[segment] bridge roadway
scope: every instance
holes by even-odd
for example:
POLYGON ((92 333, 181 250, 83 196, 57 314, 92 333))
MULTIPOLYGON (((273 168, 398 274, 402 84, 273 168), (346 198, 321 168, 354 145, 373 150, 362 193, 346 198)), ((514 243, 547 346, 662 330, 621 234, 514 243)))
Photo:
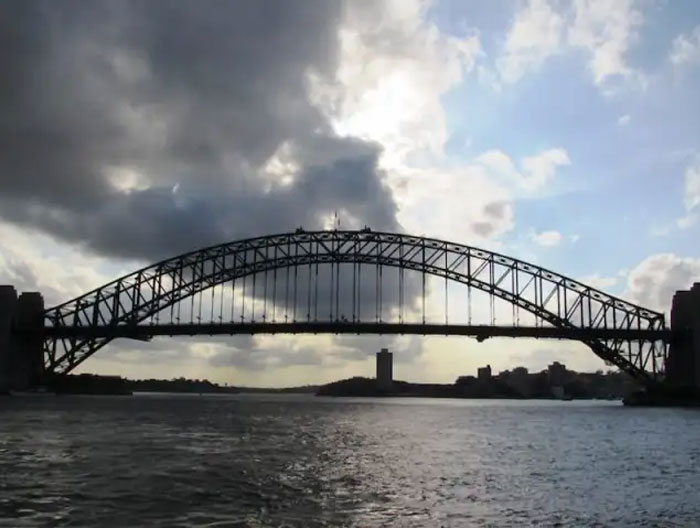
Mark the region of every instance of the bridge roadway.
POLYGON ((59 338, 81 337, 90 338, 128 338, 146 340, 156 336, 232 335, 241 334, 358 334, 393 335, 398 334, 471 336, 480 341, 492 337, 516 337, 580 340, 602 339, 607 340, 662 341, 667 343, 671 341, 671 329, 663 329, 562 328, 554 327, 425 324, 417 323, 385 323, 337 321, 338 322, 296 322, 192 323, 137 325, 107 325, 86 327, 76 326, 49 326, 44 328, 44 337, 59 338))

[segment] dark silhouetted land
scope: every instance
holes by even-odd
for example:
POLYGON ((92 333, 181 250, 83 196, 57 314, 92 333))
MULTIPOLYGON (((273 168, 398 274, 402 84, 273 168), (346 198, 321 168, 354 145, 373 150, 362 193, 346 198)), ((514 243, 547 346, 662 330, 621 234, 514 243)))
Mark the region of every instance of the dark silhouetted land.
POLYGON ((260 393, 306 393, 327 396, 367 396, 459 398, 548 398, 581 399, 594 398, 619 399, 634 392, 636 388, 633 381, 625 374, 616 372, 579 373, 562 368, 557 380, 547 371, 530 373, 522 366, 493 376, 481 377, 461 376, 452 384, 416 383, 405 381, 393 381, 389 387, 382 387, 374 378, 354 377, 320 386, 316 385, 282 388, 246 387, 222 385, 207 380, 179 378, 169 380, 157 379, 132 380, 116 376, 106 376, 90 374, 70 375, 55 378, 47 388, 58 393, 93 394, 131 394, 135 392, 157 392, 213 394, 260 393))
POLYGON ((518 399, 522 398, 557 399, 620 399, 631 392, 634 388, 633 382, 624 374, 616 372, 579 373, 572 371, 566 371, 565 378, 554 384, 546 371, 531 374, 520 366, 512 371, 505 371, 496 376, 483 379, 472 376, 461 376, 452 384, 431 384, 394 381, 390 388, 383 387, 373 378, 356 377, 331 383, 320 387, 317 394, 323 396, 421 397, 456 398, 505 398, 518 399))
POLYGON ((320 387, 316 385, 284 388, 257 388, 222 385, 207 380, 179 378, 169 380, 159 379, 147 379, 133 380, 117 376, 109 376, 90 374, 80 374, 78 375, 67 375, 54 378, 49 384, 48 389, 63 394, 104 394, 127 395, 138 392, 187 393, 211 394, 260 393, 316 393, 320 387))

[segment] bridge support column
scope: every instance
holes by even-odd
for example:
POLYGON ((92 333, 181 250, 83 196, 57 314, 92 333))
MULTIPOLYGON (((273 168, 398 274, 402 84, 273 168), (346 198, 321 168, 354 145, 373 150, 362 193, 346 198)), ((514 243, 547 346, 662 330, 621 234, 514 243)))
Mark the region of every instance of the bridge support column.
POLYGON ((15 289, 11 286, 0 286, 0 390, 5 391, 12 389, 20 390, 35 387, 41 383, 43 376, 43 315, 44 307, 43 298, 39 292, 24 292, 18 298, 15 289))
POLYGON ((7 392, 12 388, 12 366, 11 349, 12 329, 15 315, 17 299, 17 294, 14 286, 4 285, 0 285, 0 394, 7 392))
POLYGON ((673 298, 671 313, 671 329, 674 335, 669 351, 666 367, 666 380, 672 387, 688 389, 700 392, 700 281, 687 291, 677 291, 673 298))

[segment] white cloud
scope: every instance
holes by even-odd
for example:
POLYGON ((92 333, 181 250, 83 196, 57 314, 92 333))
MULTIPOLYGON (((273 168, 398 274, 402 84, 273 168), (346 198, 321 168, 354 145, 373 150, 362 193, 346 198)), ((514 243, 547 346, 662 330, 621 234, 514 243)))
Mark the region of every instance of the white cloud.
POLYGON ((394 168, 392 179, 395 198, 399 207, 398 219, 402 226, 410 232, 422 234, 494 248, 498 237, 514 227, 514 210, 513 201, 522 196, 530 197, 546 188, 555 176, 558 167, 571 164, 564 148, 546 150, 522 159, 519 168, 506 153, 497 149, 487 151, 475 157, 473 161, 457 165, 429 168, 415 167, 394 168))
POLYGON ((618 126, 625 126, 629 124, 631 117, 629 114, 625 114, 618 117, 617 122, 618 126))
POLYGON ((502 80, 507 83, 514 83, 527 73, 538 68, 551 57, 578 49, 588 54, 588 66, 595 84, 610 92, 610 87, 603 87, 609 80, 616 77, 644 81, 644 76, 629 66, 626 57, 628 51, 638 38, 639 28, 643 21, 642 13, 635 8, 633 0, 576 0, 571 12, 554 9, 562 5, 548 0, 530 0, 516 15, 507 36, 500 56, 496 61, 496 67, 502 80))
POLYGON ((678 35, 674 40, 669 55, 669 59, 673 64, 678 65, 687 63, 700 62, 700 25, 697 25, 689 35, 683 34, 678 35))
POLYGON ((511 158, 502 151, 495 149, 485 152, 476 157, 477 162, 490 170, 494 176, 516 191, 534 192, 540 190, 552 180, 559 167, 570 165, 571 163, 566 150, 562 148, 555 148, 546 150, 534 155, 525 157, 520 161, 521 171, 517 168, 511 158))
POLYGON ((698 156, 693 164, 686 168, 685 175, 684 198, 686 210, 689 211, 693 210, 700 205, 700 156, 698 156))
POLYGON ((512 227, 513 218, 509 192, 496 181, 490 181, 487 172, 477 164, 467 163, 452 165, 445 163, 444 149, 448 136, 445 114, 441 99, 443 94, 463 81, 465 75, 472 70, 481 49, 477 33, 460 38, 443 33, 425 16, 432 2, 422 0, 395 0, 387 2, 347 2, 342 32, 339 67, 333 78, 310 77, 311 96, 321 110, 329 116, 338 133, 377 141, 383 148, 380 164, 386 171, 386 180, 398 205, 398 220, 407 231, 461 241, 482 242, 488 237, 495 237, 512 227))
POLYGON ((629 272, 627 279, 627 288, 623 297, 648 308, 666 312, 670 309, 672 297, 675 291, 691 287, 694 282, 700 281, 700 259, 685 258, 669 253, 650 255, 629 272))
POLYGON ((478 165, 466 165, 433 169, 405 168, 401 170, 403 181, 396 183, 395 196, 399 207, 398 216, 399 221, 408 232, 418 235, 422 234, 459 242, 466 242, 481 246, 489 246, 491 242, 514 227, 514 211, 511 191, 496 181, 486 169, 478 165))
MULTIPOLYGON (((398 206, 398 220, 405 229, 412 232, 489 246, 503 233, 514 227, 513 200, 518 195, 538 191, 550 181, 559 166, 570 163, 565 150, 555 148, 523 159, 519 169, 508 155, 496 149, 484 153, 473 160, 452 164, 446 162, 443 152, 448 136, 441 95, 462 82, 466 73, 472 70, 481 51, 477 34, 459 38, 441 33, 426 17, 430 2, 419 0, 396 0, 387 3, 365 2, 348 4, 341 36, 340 66, 333 79, 310 77, 310 88, 316 104, 328 115, 339 133, 366 138, 379 142, 383 148, 381 163, 398 206)), ((513 53, 519 45, 538 47, 541 29, 523 23, 514 30, 511 42, 513 53)), ((533 2, 533 10, 546 10, 547 2, 533 2)), ((541 15, 536 12, 531 15, 537 20, 541 15)))
POLYGON ((692 213, 683 216, 676 219, 676 226, 680 229, 686 229, 693 226, 697 220, 697 215, 692 213))
POLYGON ((651 231, 651 235, 655 237, 665 237, 669 235, 676 229, 681 230, 688 229, 694 226, 700 217, 700 156, 696 156, 694 162, 687 166, 684 175, 684 195, 683 199, 685 208, 685 214, 664 225, 653 225, 651 231))
POLYGON ((530 189, 536 189, 545 186, 553 177, 558 167, 572 164, 565 149, 558 148, 547 150, 535 156, 527 157, 522 160, 522 165, 526 173, 525 182, 525 186, 530 189))
POLYGON ((538 233, 534 233, 530 236, 534 242, 541 246, 550 247, 557 246, 562 240, 562 235, 559 231, 553 230, 549 230, 538 233))
POLYGON ((502 79, 508 83, 516 82, 528 71, 537 69, 548 57, 560 51, 563 25, 562 17, 553 9, 547 0, 531 0, 516 16, 506 38, 502 56, 497 60, 497 68, 502 79))
POLYGON ((605 291, 618 283, 618 277, 612 277, 602 276, 599 274, 592 274, 594 275, 584 276, 579 279, 581 283, 586 285, 600 290, 605 291))
POLYGON ((493 170, 502 175, 513 178, 518 178, 520 177, 516 168, 512 160, 508 155, 501 151, 496 149, 493 149, 485 152, 476 157, 476 161, 481 164, 493 170))
POLYGON ((387 2, 346 2, 345 20, 340 35, 341 47, 339 67, 333 79, 312 77, 310 81, 313 99, 330 116, 339 134, 371 139, 381 143, 385 149, 382 162, 385 167, 400 166, 409 154, 417 152, 441 154, 447 138, 445 118, 440 98, 443 93, 461 82, 465 73, 471 70, 480 51, 478 35, 460 38, 443 33, 432 23, 425 20, 429 3, 421 0, 394 0, 387 2))
POLYGON ((596 85, 600 85, 613 76, 631 77, 634 73, 627 63, 625 56, 628 50, 638 37, 638 30, 643 21, 642 13, 636 9, 632 0, 576 0, 574 21, 568 32, 568 41, 570 45, 581 48, 590 53, 589 67, 596 85))
POLYGON ((700 215, 700 156, 697 156, 692 164, 688 165, 684 174, 684 198, 685 214, 675 219, 675 221, 666 225, 659 225, 653 226, 651 232, 652 236, 659 237, 667 236, 672 233, 675 228, 680 230, 687 229, 695 225, 700 215))

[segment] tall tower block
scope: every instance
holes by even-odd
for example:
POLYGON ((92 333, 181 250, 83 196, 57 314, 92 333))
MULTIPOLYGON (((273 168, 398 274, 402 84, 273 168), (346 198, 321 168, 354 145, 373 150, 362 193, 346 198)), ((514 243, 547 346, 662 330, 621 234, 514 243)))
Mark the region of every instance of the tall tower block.
POLYGON ((376 377, 379 387, 386 389, 392 388, 393 382, 393 355, 387 348, 383 348, 378 352, 376 354, 376 377))

